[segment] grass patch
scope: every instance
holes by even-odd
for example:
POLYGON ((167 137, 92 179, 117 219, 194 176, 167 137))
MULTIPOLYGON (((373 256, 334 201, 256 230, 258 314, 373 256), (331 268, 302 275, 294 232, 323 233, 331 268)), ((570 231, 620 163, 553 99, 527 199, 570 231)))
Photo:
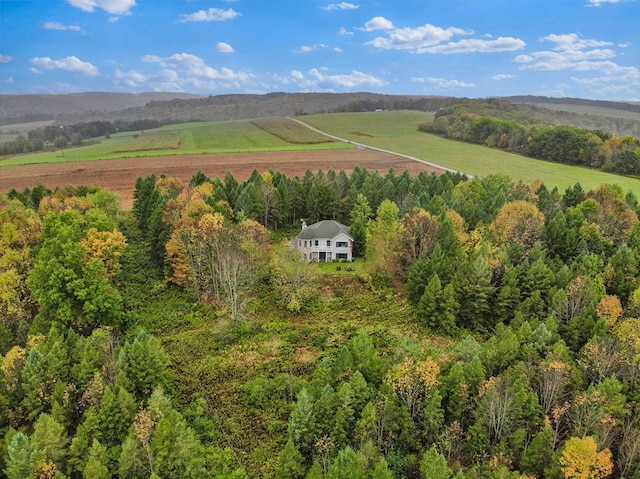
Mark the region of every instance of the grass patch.
POLYGON ((277 117, 279 118, 266 118, 253 120, 251 123, 266 132, 288 143, 295 144, 308 144, 331 143, 337 141, 306 127, 299 123, 286 118, 277 117))
POLYGON ((114 153, 139 152, 143 151, 166 150, 179 150, 181 143, 181 139, 180 134, 174 130, 172 131, 159 131, 148 134, 135 135, 132 140, 114 150, 114 153))
POLYGON ((516 181, 520 180, 529 184, 541 179, 548 187, 558 187, 561 192, 578 182, 587 190, 594 189, 605 183, 617 184, 627 191, 631 191, 640 197, 640 180, 587 168, 537 160, 482 146, 449 140, 417 131, 417 124, 433 120, 433 113, 410 111, 395 111, 391 112, 326 114, 306 116, 300 119, 325 132, 357 142, 406 154, 472 175, 482 177, 496 173, 506 174, 516 181), (363 137, 362 132, 366 132, 371 137, 363 137))
MULTIPOLYGON (((50 151, 16 156, 0 161, 0 166, 8 166, 32 164, 90 161, 134 157, 144 157, 219 153, 315 150, 353 148, 353 145, 336 141, 311 143, 310 130, 300 125, 289 133, 293 140, 295 131, 302 136, 297 142, 287 141, 255 125, 249 119, 239 121, 190 123, 175 125, 170 125, 143 132, 125 132, 112 135, 110 139, 100 139, 94 144, 68 148, 63 151, 50 151)), ((314 132, 315 137, 327 138, 314 132)))

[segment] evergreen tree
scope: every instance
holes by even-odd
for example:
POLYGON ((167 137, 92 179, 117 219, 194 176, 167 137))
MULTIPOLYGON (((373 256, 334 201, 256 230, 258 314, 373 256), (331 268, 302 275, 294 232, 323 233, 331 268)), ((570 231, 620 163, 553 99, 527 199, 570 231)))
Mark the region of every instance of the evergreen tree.
POLYGON ((367 227, 371 217, 371 209, 366 198, 363 193, 358 193, 350 213, 350 232, 354 239, 353 252, 354 256, 361 256, 365 253, 367 227))
POLYGON ((302 455, 298 450, 293 442, 289 440, 279 455, 277 468, 275 477, 278 479, 302 479, 305 475, 306 469, 304 465, 304 459, 302 455))

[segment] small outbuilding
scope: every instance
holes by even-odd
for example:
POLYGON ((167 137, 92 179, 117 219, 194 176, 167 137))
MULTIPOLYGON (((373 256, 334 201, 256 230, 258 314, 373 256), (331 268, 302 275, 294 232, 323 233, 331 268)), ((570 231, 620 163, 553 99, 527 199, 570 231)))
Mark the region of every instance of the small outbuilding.
POLYGON ((305 260, 320 262, 330 262, 334 260, 343 261, 352 261, 353 238, 349 232, 348 227, 334 220, 324 220, 317 223, 307 226, 305 222, 302 223, 302 231, 296 236, 291 239, 291 247, 297 249, 302 253, 305 260))

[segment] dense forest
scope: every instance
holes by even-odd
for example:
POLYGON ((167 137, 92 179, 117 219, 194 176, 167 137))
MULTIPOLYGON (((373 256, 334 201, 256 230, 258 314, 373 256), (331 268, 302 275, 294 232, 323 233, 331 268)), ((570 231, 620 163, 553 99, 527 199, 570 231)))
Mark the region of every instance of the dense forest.
POLYGON ((187 185, 172 177, 150 175, 136 180, 133 211, 122 211, 114 194, 91 187, 15 189, 0 197, 0 428, 3 438, 0 468, 8 478, 408 478, 413 479, 640 478, 640 206, 635 196, 609 184, 588 192, 578 184, 563 192, 538 184, 518 184, 501 175, 472 179, 453 174, 379 173, 357 168, 352 172, 318 171, 291 178, 276 171, 256 172, 241 183, 230 173, 224 178, 209 178, 199 170, 187 185), (289 248, 288 237, 297 233, 301 220, 335 219, 350 226, 357 258, 354 273, 318 269, 289 248))

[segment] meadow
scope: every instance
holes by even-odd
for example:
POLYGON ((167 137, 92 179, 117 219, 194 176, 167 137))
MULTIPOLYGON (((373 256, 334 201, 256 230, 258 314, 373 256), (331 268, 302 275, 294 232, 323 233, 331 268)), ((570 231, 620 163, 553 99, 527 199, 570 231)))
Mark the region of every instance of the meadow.
POLYGON ((78 162, 120 158, 223 153, 337 149, 352 148, 349 144, 334 141, 312 132, 289 120, 281 118, 269 121, 261 120, 262 128, 248 120, 221 122, 188 123, 175 125, 169 125, 151 130, 117 133, 106 139, 101 139, 88 145, 13 157, 2 161, 0 165, 5 166, 47 163, 78 162))
MULTIPOLYGON (((626 191, 631 191, 640 197, 640 181, 635 178, 621 176, 591 169, 537 160, 481 146, 453 141, 421 132, 417 128, 418 124, 433 120, 433 113, 413 111, 391 111, 370 113, 343 113, 300 116, 300 120, 320 130, 347 140, 412 156, 474 176, 485 176, 496 173, 506 174, 516 181, 531 183, 540 180, 550 187, 557 187, 562 191, 578 182, 586 189, 593 189, 604 183, 618 184, 626 191)), ((246 152, 263 152, 354 148, 353 144, 330 140, 287 119, 281 118, 169 125, 153 130, 119 133, 93 144, 58 151, 18 156, 4 160, 0 164, 4 166, 48 163, 92 161, 105 159, 246 152)))
POLYGON ((640 180, 591 169, 537 160, 482 146, 448 140, 435 135, 420 132, 416 127, 419 123, 432 121, 433 113, 406 111, 400 112, 351 113, 312 115, 299 118, 304 122, 330 134, 353 141, 414 156, 470 175, 481 177, 497 173, 508 175, 515 181, 522 181, 529 184, 539 180, 551 187, 557 187, 562 191, 578 182, 587 190, 595 188, 604 183, 617 184, 627 191, 631 191, 640 197, 640 180))

